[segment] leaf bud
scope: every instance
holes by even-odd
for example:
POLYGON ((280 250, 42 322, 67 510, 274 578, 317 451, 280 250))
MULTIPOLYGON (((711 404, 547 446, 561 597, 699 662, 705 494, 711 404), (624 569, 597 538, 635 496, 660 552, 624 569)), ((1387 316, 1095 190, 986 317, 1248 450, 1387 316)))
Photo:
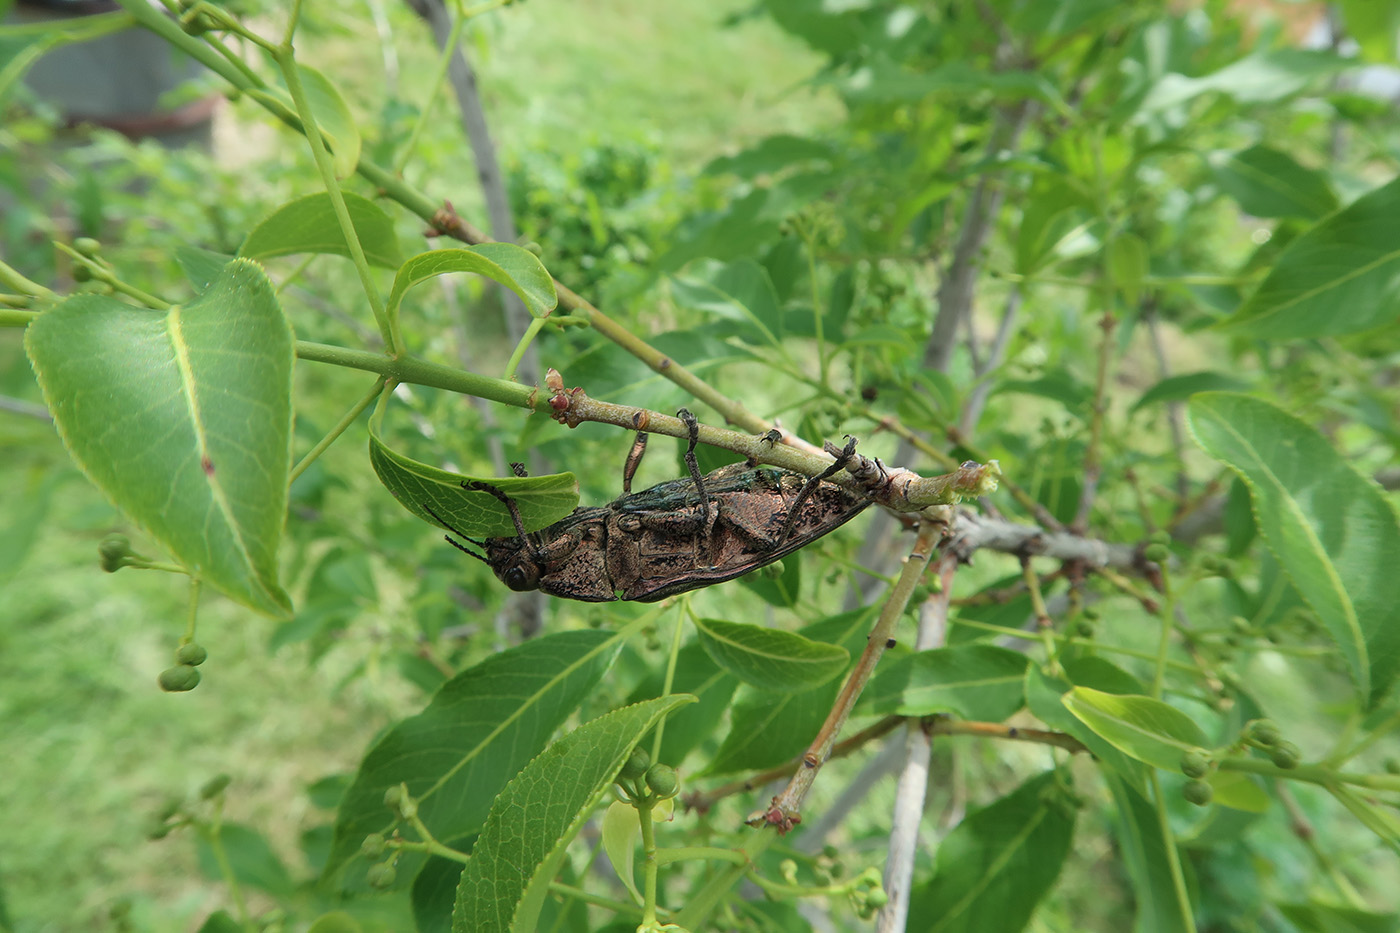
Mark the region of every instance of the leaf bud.
POLYGON ((1204 780, 1193 779, 1186 782, 1183 786, 1182 793, 1185 800, 1196 806, 1207 806, 1213 798, 1213 787, 1204 780))
POLYGON ((636 746, 633 750, 619 772, 619 780, 634 781, 643 777, 651 766, 651 756, 642 746, 636 746))
POLYGON ((360 851, 362 855, 368 858, 376 858, 384 853, 386 846, 386 839, 381 833, 373 833, 366 836, 362 843, 360 851))
POLYGON ((1162 563, 1166 561, 1170 555, 1170 550, 1165 544, 1153 543, 1146 546, 1143 550, 1143 556, 1146 560, 1158 563, 1162 563))
POLYGON ((1281 769, 1290 770, 1298 767, 1301 760, 1301 751, 1293 742, 1283 741, 1269 749, 1269 755, 1274 764, 1281 769))
POLYGON ((99 545, 99 552, 102 569, 106 572, 113 573, 125 566, 127 558, 132 554, 129 539, 124 535, 117 533, 112 533, 103 538, 99 545))
POLYGON ((166 692, 184 692, 194 689, 200 682, 201 676, 198 670, 190 665, 181 664, 167 669, 161 672, 158 678, 158 683, 161 689, 166 692))
POLYGON ((197 643, 192 642, 179 646, 176 653, 177 663, 194 666, 202 665, 207 659, 208 654, 205 648, 197 643))
POLYGON ((1282 735, 1277 725, 1267 718, 1253 721, 1247 725, 1245 732, 1245 739, 1253 744, 1265 747, 1277 746, 1282 740, 1282 735))
POLYGON ((392 887, 396 879, 396 870, 392 863, 386 862, 373 865, 368 869, 366 877, 370 887, 381 889, 392 887))
POLYGON ((203 785, 199 792, 200 798, 207 800, 212 799, 222 793, 231 784, 231 777, 226 773, 222 773, 212 778, 203 785))
POLYGON ((679 777, 674 767, 658 763, 651 766, 645 773, 645 782, 648 788, 656 797, 664 799, 675 796, 679 790, 679 777))
POLYGON ((1211 761, 1207 752, 1203 749, 1196 748, 1188 751, 1183 754, 1180 764, 1180 769, 1186 777, 1194 779, 1204 778, 1210 771, 1211 761))

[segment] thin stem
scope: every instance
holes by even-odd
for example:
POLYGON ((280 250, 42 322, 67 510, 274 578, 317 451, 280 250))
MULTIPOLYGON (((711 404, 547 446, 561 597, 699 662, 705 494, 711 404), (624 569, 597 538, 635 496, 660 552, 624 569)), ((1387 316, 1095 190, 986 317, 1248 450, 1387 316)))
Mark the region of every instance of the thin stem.
POLYGON ((1328 764, 1340 764, 1354 758, 1400 725, 1400 711, 1397 711, 1368 732, 1365 736, 1343 752, 1330 756, 1327 760, 1328 764))
POLYGON ((549 318, 533 316, 522 337, 514 349, 507 363, 503 377, 506 381, 515 381, 518 368, 523 358, 536 337, 549 318))
POLYGON ((1250 757, 1237 756, 1222 759, 1216 763, 1219 770, 1238 771, 1262 775, 1266 777, 1296 780, 1329 788, 1342 784, 1389 792, 1400 792, 1400 775, 1390 774, 1359 774, 1338 771, 1324 764, 1303 765, 1290 769, 1281 769, 1269 762, 1250 757))
POLYGON ((642 926, 657 924, 657 890, 659 865, 658 861, 651 807, 644 805, 636 807, 639 819, 644 855, 644 878, 642 926))
POLYGON ((290 41, 301 3, 297 0, 286 42, 274 52, 273 57, 282 72, 323 182, 362 285, 386 347, 391 355, 398 355, 403 346, 397 316, 390 318, 377 288, 374 283, 369 265, 345 203, 326 142, 317 126, 316 118, 306 95, 290 41))
MULTIPOLYGON (((691 893, 685 906, 674 918, 675 923, 685 929, 696 931, 709 928, 706 920, 725 898, 733 887, 750 872, 749 866, 736 863, 726 867, 697 890, 691 893)), ((754 833, 746 840, 739 850, 750 863, 778 840, 777 833, 754 833)))
POLYGON ((186 630, 181 644, 191 643, 195 638, 200 594, 202 582, 199 577, 191 576, 190 580, 186 630))
POLYGON ((210 822, 205 833, 205 837, 217 864, 222 878, 229 889, 240 925, 250 932, 256 929, 252 922, 242 890, 224 847, 221 834, 222 822, 223 796, 219 795, 213 802, 213 810, 210 822))
MULTIPOLYGON (((689 596, 683 596, 681 610, 676 615, 676 619, 661 696, 666 697, 671 695, 684 626, 684 616, 692 615, 689 596)), ((652 752, 652 761, 660 762, 665 723, 668 717, 663 716, 658 720, 655 730, 652 752)))
POLYGON ((1170 647, 1170 641, 1175 619, 1175 592, 1169 568, 1164 563, 1160 570, 1163 589, 1163 600, 1160 612, 1161 628, 1157 651, 1151 696, 1160 699, 1163 691, 1166 670, 1168 665, 1168 654, 1170 647))
POLYGON ((580 888, 556 881, 551 881, 549 887, 551 892, 576 900, 611 910, 616 913, 623 914, 640 918, 643 911, 634 904, 590 893, 580 888))
POLYGON ((1293 832, 1309 851, 1318 867, 1332 882, 1337 889, 1353 908, 1364 910, 1367 905, 1356 889, 1317 842, 1315 829, 1297 802, 1288 784, 1281 780, 1275 782, 1275 791, 1288 813, 1293 832))
POLYGON ((1166 808, 1166 803, 1156 769, 1148 769, 1150 782, 1161 835, 1172 879, 1174 892, 1188 933, 1195 933, 1196 927, 1193 909, 1186 887, 1178 849, 1170 825, 1166 808))
POLYGON ((294 0, 293 8, 289 16, 281 46, 290 52, 292 48, 292 43, 299 21, 302 4, 302 0, 294 0))
POLYGON ((29 279, 4 262, 0 260, 0 284, 21 294, 44 298, 50 300, 55 300, 59 298, 58 294, 44 286, 29 279))
POLYGON ((350 427, 365 409, 379 397, 388 377, 381 375, 375 382, 370 391, 358 401, 341 419, 290 471, 288 481, 289 486, 337 439, 350 427))
POLYGON ((1040 583, 1029 556, 1023 555, 1021 559, 1022 573, 1030 600, 1037 630, 1047 655, 1047 665, 1051 676, 1058 676, 1060 669, 1058 659, 1058 651, 1054 626, 1042 593, 1040 583))
POLYGON ((1102 334, 1097 363, 1089 439, 1084 457, 1083 475, 1079 502, 1075 516, 1070 525, 1072 531, 1083 534, 1087 526, 1097 492, 1102 470, 1102 448, 1104 418, 1107 408, 1106 394, 1109 366, 1114 346, 1113 336, 1117 323, 1112 311, 1108 310, 1104 313, 1100 323, 1102 334))
POLYGON ((739 850, 719 847, 690 846, 657 849, 656 854, 657 865, 662 865, 691 860, 700 860, 723 861, 740 865, 750 865, 749 857, 739 850))
POLYGON ((449 36, 443 44, 428 85, 429 89, 428 96, 421 106, 420 114, 402 151, 394 167, 395 172, 401 175, 415 150, 419 139, 430 118, 440 92, 445 83, 453 52, 458 48, 462 31, 468 17, 464 14, 459 3, 455 3, 455 16, 449 36))
POLYGON ((806 247, 814 329, 818 360, 818 372, 819 382, 823 385, 828 385, 827 370, 828 364, 823 329, 823 316, 819 293, 814 238, 805 223, 798 228, 806 247))

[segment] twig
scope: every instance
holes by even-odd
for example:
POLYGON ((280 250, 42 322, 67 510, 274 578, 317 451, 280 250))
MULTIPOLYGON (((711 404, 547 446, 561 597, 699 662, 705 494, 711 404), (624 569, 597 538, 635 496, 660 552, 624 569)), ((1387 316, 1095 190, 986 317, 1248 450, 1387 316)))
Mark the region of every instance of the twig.
POLYGON ((936 541, 946 529, 943 524, 929 521, 922 524, 914 546, 895 585, 890 592, 877 622, 869 636, 866 647, 838 697, 831 711, 786 788, 772 800, 768 808, 750 817, 750 825, 771 825, 784 834, 800 821, 801 806, 821 767, 829 758, 841 729, 892 638, 893 631, 926 567, 936 541))
POLYGON ((1102 470, 1102 454, 1103 422, 1107 407, 1106 388, 1109 365, 1113 352, 1113 335, 1118 322, 1111 311, 1106 311, 1101 319, 1100 326, 1103 332, 1098 358, 1089 443, 1085 454, 1083 476, 1079 502, 1075 516, 1070 525, 1071 530, 1081 534, 1086 530, 1095 499, 1102 470))
MULTIPOLYGON (((931 735, 921 724, 910 722, 907 727, 904 746, 904 764, 898 778, 883 885, 889 899, 877 916, 875 929, 881 933, 897 933, 904 929, 908 913, 915 856, 927 790, 931 752, 931 735)), ((959 563, 951 549, 946 549, 934 567, 942 587, 920 606, 916 651, 940 647, 946 640, 949 605, 954 575, 959 563)))
POLYGON ((980 380, 971 392, 959 418, 959 430, 962 435, 970 437, 974 432, 993 386, 990 374, 998 368, 1003 360, 1014 329, 1014 324, 1022 299, 1020 286, 1013 286, 1008 293, 1001 320, 986 361, 974 371, 980 380))
POLYGON ((0 396, 0 411, 21 415, 47 422, 52 421, 52 416, 44 405, 6 396, 0 396))

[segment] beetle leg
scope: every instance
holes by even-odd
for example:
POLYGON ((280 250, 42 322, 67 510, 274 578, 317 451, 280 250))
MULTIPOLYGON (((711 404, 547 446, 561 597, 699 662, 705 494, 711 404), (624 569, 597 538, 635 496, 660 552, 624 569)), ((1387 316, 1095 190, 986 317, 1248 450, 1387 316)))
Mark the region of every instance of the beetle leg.
POLYGON ((646 432, 638 431, 633 445, 625 461, 623 476, 623 494, 631 493, 631 484, 645 452, 649 436, 646 432))
MULTIPOLYGON (((436 521, 451 532, 461 538, 484 549, 484 543, 462 533, 436 514, 426 502, 419 504, 436 521)), ((446 541, 458 549, 490 566, 490 561, 485 557, 471 550, 456 540, 450 535, 443 535, 446 541)))
POLYGON ((802 506, 822 481, 834 475, 845 467, 853 457, 857 443, 856 439, 848 435, 846 439, 847 443, 830 466, 820 474, 809 479, 803 486, 796 497, 775 546, 779 546, 787 540, 794 527, 802 506))
POLYGON ((480 491, 488 493, 500 501, 508 510, 521 541, 529 554, 538 560, 539 556, 538 549, 524 530, 523 521, 516 505, 513 500, 500 489, 488 483, 472 480, 464 480, 461 484, 462 488, 471 491, 480 491))
POLYGON ((701 506, 703 527, 708 528, 710 524, 710 506, 709 497, 704 488, 702 478, 694 452, 698 442, 698 423, 695 417, 689 410, 683 408, 678 411, 677 416, 687 425, 689 436, 689 441, 685 456, 685 461, 696 487, 701 506))

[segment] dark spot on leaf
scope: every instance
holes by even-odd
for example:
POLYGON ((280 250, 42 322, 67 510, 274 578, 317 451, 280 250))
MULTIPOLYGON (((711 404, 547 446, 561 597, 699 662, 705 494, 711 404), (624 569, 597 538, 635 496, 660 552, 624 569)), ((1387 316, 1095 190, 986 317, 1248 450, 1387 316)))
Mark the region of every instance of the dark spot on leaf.
POLYGON ((205 454, 201 459, 201 467, 207 476, 212 476, 215 472, 215 467, 211 459, 205 454))

